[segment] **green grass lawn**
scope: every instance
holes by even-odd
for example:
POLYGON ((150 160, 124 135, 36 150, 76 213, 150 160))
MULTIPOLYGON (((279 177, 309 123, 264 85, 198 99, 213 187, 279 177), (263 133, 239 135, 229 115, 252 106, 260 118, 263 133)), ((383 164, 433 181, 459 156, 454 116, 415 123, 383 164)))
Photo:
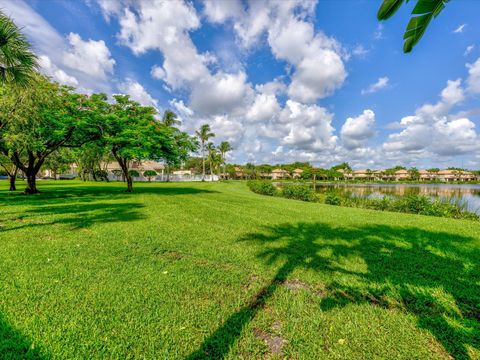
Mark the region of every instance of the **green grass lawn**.
POLYGON ((83 359, 97 358, 114 359, 288 358, 299 359, 480 359, 480 224, 476 222, 347 208, 262 196, 251 193, 243 182, 215 183, 135 184, 135 194, 124 194, 125 184, 39 181, 40 195, 30 196, 7 193, 7 181, 0 181, 0 359, 83 359))

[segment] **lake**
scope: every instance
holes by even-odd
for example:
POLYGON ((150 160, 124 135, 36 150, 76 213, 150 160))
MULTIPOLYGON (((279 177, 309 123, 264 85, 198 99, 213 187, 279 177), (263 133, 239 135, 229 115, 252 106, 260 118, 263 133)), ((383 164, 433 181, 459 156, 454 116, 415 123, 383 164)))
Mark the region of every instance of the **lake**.
POLYGON ((453 202, 459 201, 466 204, 469 210, 480 215, 480 185, 468 184, 463 185, 447 184, 356 184, 334 183, 324 184, 326 183, 316 183, 317 192, 327 192, 333 190, 354 196, 371 197, 396 196, 421 195, 436 198, 448 199, 453 202))

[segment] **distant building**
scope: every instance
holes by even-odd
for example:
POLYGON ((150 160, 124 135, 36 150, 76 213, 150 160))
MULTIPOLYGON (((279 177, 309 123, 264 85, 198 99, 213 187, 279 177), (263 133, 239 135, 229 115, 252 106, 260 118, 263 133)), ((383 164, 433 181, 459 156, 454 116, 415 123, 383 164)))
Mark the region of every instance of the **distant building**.
POLYGON ((285 170, 277 168, 278 169, 274 169, 271 173, 271 176, 272 180, 284 179, 289 177, 289 173, 285 170))
POLYGON ((295 169, 293 172, 293 178, 297 178, 296 179, 300 178, 302 174, 305 171, 301 169, 295 169))
POLYGON ((235 168, 234 166, 235 178, 239 179, 244 178, 245 174, 242 168, 241 168, 237 166, 235 168))
POLYGON ((401 169, 395 172, 395 180, 397 181, 408 180, 410 176, 407 170, 401 169))

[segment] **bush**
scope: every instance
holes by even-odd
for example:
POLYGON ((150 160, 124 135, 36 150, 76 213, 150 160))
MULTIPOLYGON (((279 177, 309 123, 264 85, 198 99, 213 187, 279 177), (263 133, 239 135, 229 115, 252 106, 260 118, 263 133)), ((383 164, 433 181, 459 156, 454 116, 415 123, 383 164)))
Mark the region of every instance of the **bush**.
POLYGON ((153 170, 145 170, 143 174, 148 180, 150 182, 152 177, 155 177, 157 174, 157 172, 153 170))
POLYGON ((308 185, 290 184, 284 184, 282 191, 282 196, 286 198, 304 201, 313 202, 317 200, 317 197, 315 193, 308 185))
POLYGON ((102 181, 107 181, 108 183, 108 172, 104 170, 96 169, 95 171, 94 169, 95 175, 96 179, 102 181))
POLYGON ((248 181, 247 184, 251 191, 258 194, 270 196, 276 196, 278 192, 276 188, 271 181, 248 181))
POLYGON ((329 194, 328 192, 325 198, 325 203, 330 205, 334 205, 338 206, 341 205, 341 199, 337 194, 330 192, 329 194))

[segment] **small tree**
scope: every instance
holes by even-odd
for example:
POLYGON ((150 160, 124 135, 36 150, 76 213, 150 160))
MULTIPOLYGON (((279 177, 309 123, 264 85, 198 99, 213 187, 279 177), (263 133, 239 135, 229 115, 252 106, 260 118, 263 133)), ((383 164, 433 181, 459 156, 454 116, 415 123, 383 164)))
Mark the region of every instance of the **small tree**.
POLYGON ((146 172, 145 170, 143 174, 148 180, 148 182, 151 182, 152 177, 155 177, 157 174, 157 172, 153 170, 146 170, 146 172))
POLYGON ((418 169, 414 167, 413 167, 408 170, 408 171, 410 179, 415 181, 420 179, 420 174, 418 169))
POLYGON ((11 161, 7 156, 0 154, 0 167, 3 168, 5 172, 9 178, 9 191, 16 191, 16 185, 15 183, 17 175, 18 170, 18 166, 11 161))

